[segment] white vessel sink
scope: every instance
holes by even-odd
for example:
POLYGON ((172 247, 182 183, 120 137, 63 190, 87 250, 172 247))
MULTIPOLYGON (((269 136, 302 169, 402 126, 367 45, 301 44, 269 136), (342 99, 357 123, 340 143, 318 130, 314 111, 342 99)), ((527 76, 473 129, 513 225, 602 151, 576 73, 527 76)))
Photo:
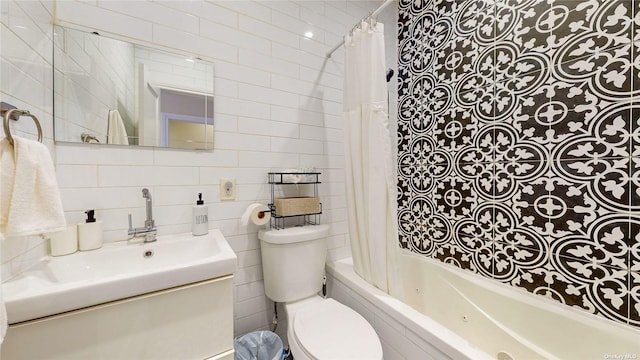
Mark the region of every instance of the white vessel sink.
POLYGON ((213 229, 205 236, 195 236, 186 234, 159 236, 157 241, 152 243, 132 242, 125 241, 105 244, 101 249, 57 257, 44 257, 28 270, 2 284, 3 294, 9 323, 16 323, 117 300, 232 274, 236 269, 236 256, 219 230, 213 229))

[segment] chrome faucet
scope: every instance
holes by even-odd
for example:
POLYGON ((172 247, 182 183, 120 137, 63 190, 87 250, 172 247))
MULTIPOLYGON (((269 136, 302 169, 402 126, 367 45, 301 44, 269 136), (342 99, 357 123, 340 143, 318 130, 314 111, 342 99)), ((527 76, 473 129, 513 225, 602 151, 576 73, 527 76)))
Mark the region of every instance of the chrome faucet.
POLYGON ((157 229, 154 221, 152 217, 152 198, 150 193, 147 188, 143 188, 142 191, 143 196, 146 200, 146 219, 144 223, 144 227, 140 228, 132 228, 132 215, 130 214, 128 215, 129 225, 128 234, 131 238, 136 237, 140 237, 144 236, 144 243, 156 241, 157 229))

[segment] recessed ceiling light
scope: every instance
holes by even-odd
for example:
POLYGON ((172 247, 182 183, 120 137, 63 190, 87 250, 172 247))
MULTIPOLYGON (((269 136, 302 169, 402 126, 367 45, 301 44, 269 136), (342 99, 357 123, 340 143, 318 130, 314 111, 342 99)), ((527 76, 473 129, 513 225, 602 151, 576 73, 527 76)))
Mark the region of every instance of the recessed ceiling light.
POLYGON ((196 61, 190 58, 186 58, 185 61, 189 62, 193 62, 192 63, 196 61))
POLYGON ((305 32, 304 35, 305 37, 310 39, 313 38, 314 35, 313 32, 309 31, 305 32))

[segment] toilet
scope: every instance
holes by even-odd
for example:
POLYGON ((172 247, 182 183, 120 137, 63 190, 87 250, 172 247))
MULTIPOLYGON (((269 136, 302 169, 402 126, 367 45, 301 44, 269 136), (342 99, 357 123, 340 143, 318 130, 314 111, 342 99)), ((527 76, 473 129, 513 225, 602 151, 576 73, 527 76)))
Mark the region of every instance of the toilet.
POLYGON ((287 318, 287 338, 295 360, 331 360, 336 359, 379 360, 383 359, 381 343, 372 326, 358 313, 346 306, 332 299, 318 295, 322 287, 329 229, 328 225, 307 225, 279 230, 261 230, 258 235, 262 245, 262 263, 266 294, 271 300, 283 303, 287 318))

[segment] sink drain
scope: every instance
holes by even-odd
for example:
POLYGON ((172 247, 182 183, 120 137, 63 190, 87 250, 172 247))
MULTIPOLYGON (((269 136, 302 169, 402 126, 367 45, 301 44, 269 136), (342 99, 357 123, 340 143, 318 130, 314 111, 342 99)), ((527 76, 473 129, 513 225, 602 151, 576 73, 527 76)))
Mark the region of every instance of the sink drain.
POLYGON ((148 258, 153 257, 154 253, 154 251, 152 250, 146 250, 145 252, 144 250, 143 256, 144 258, 148 258))

